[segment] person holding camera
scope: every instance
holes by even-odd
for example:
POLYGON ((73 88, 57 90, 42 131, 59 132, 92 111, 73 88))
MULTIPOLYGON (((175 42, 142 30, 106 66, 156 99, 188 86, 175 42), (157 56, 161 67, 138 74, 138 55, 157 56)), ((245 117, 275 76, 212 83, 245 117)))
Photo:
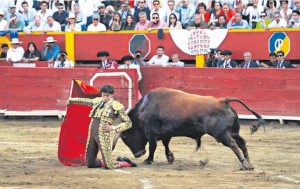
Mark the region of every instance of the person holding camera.
POLYGON ((300 21, 299 17, 300 13, 298 10, 293 10, 291 19, 289 21, 287 28, 299 28, 300 26, 300 21))
POLYGON ((219 62, 223 61, 221 59, 221 55, 220 57, 221 50, 220 50, 216 48, 210 48, 210 51, 208 52, 208 56, 206 60, 205 61, 205 67, 217 67, 218 63, 219 62))
POLYGON ((132 63, 132 64, 140 66, 146 66, 146 62, 143 60, 142 56, 142 52, 138 50, 136 51, 135 51, 134 55, 134 59, 132 63))
POLYGON ((121 15, 117 12, 115 12, 113 16, 113 19, 110 26, 110 30, 113 31, 120 31, 122 28, 123 22, 122 24, 121 15))
POLYGON ((44 41, 44 45, 45 44, 43 49, 42 50, 42 59, 46 61, 47 61, 52 64, 57 57, 60 51, 60 49, 59 45, 56 44, 56 39, 55 41, 53 37, 47 37, 46 41, 44 41))
POLYGON ((52 67, 57 68, 72 68, 74 67, 74 63, 67 57, 67 53, 64 51, 60 51, 60 52, 57 57, 56 61, 54 62, 54 66, 52 67))

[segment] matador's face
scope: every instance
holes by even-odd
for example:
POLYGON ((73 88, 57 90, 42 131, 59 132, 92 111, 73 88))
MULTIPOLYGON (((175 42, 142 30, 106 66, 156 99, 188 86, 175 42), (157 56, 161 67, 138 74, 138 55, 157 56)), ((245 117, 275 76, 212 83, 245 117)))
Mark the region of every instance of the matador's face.
POLYGON ((108 102, 112 99, 113 95, 109 93, 102 93, 102 97, 104 102, 108 102))

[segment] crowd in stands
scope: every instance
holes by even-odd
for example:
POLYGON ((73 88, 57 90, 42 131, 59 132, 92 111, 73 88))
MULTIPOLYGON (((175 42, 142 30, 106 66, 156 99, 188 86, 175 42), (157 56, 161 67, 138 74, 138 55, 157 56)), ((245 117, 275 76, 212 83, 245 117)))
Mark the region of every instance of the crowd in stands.
POLYGON ((173 29, 188 29, 207 28, 214 29, 218 28, 225 29, 248 29, 262 28, 266 29, 275 28, 300 28, 300 0, 163 0, 116 0, 112 1, 104 0, 47 0, 43 1, 39 0, 0 0, 0 30, 13 30, 24 31, 28 33, 35 31, 43 32, 52 31, 108 31, 131 30, 173 29))

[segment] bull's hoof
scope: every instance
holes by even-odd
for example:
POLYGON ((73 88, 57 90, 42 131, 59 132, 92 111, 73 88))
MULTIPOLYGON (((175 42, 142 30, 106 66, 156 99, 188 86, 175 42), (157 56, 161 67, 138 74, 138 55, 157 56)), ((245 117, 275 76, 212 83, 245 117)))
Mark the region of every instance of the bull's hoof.
POLYGON ((165 157, 167 157, 168 163, 171 164, 174 162, 175 158, 173 154, 174 153, 170 153, 165 157))
POLYGON ((243 169, 246 170, 252 170, 255 168, 250 164, 252 163, 250 163, 245 159, 242 164, 243 169))
POLYGON ((209 161, 207 158, 203 160, 200 160, 199 162, 201 167, 204 167, 209 161))
POLYGON ((150 165, 155 161, 151 160, 146 159, 146 161, 145 159, 143 163, 149 165, 150 165))

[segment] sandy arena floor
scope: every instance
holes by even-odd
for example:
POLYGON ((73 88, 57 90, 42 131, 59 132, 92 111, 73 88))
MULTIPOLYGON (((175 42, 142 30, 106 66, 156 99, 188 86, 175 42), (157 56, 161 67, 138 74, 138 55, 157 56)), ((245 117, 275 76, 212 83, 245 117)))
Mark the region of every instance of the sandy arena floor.
POLYGON ((277 121, 266 124, 266 133, 261 129, 251 137, 248 122, 244 122, 240 134, 246 139, 251 161, 255 167, 254 171, 241 171, 238 160, 230 149, 218 143, 210 136, 203 137, 201 151, 194 152, 195 145, 193 140, 188 138, 172 138, 170 147, 176 157, 173 165, 168 164, 164 155, 164 149, 160 141, 156 152, 154 165, 143 165, 142 162, 146 156, 136 160, 124 143, 120 140, 114 153, 115 156, 127 156, 138 164, 138 168, 125 168, 116 170, 90 169, 83 167, 66 167, 59 162, 57 156, 57 147, 61 121, 56 119, 43 119, 9 120, 1 118, 0 123, 0 188, 36 188, 40 189, 45 188, 98 188, 137 189, 178 188, 182 189, 203 188, 222 188, 227 189, 260 188, 300 188, 300 126, 295 123, 280 125, 277 121), (204 167, 199 167, 199 160, 209 158, 209 163, 204 167))

